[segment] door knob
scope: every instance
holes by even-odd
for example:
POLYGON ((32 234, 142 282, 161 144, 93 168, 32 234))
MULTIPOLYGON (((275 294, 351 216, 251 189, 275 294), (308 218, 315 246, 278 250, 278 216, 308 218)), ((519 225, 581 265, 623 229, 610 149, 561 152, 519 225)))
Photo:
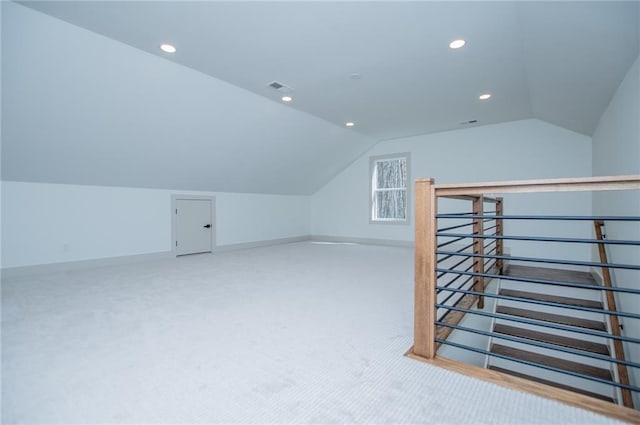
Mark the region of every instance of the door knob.
POLYGON ((208 224, 203 227, 205 228, 211 228, 211 224, 208 224))

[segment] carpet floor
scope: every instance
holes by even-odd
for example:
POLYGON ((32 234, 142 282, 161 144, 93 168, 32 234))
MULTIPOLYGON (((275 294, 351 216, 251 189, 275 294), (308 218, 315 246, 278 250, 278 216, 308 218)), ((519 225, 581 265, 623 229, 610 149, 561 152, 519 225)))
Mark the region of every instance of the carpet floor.
POLYGON ((193 424, 197 423, 288 424, 601 424, 617 422, 592 413, 446 371, 402 356, 412 344, 413 274, 413 251, 406 248, 304 242, 270 247, 185 257, 169 260, 9 279, 2 281, 2 424, 193 424))

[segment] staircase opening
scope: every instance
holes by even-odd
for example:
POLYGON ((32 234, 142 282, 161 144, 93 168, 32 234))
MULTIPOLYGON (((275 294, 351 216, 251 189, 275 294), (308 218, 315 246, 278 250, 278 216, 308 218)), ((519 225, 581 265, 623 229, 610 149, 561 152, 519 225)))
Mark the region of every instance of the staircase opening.
POLYGON ((619 263, 607 255, 608 246, 640 253, 640 240, 607 238, 604 229, 608 222, 621 226, 640 226, 640 217, 624 215, 593 216, 589 204, 568 201, 554 202, 557 197, 584 196, 584 192, 608 190, 626 190, 638 196, 640 176, 607 177, 460 185, 436 185, 432 179, 416 180, 416 237, 414 345, 407 355, 414 358, 623 419, 639 422, 640 362, 629 355, 640 345, 640 335, 634 333, 640 326, 640 255, 621 256, 632 262, 619 263), (615 270, 625 270, 624 277, 635 276, 633 281, 615 282, 615 270), (589 205, 585 212, 575 211, 580 205, 589 205), (639 307, 623 309, 623 305, 639 307))

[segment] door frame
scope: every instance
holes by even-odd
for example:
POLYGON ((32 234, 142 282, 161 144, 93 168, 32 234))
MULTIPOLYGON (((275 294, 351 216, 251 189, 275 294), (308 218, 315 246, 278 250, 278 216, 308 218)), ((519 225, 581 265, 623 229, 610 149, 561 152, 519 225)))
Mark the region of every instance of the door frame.
POLYGON ((171 207, 170 211, 171 219, 171 251, 174 256, 177 256, 177 220, 175 212, 179 200, 207 200, 211 202, 211 213, 210 222, 212 226, 211 243, 210 251, 213 253, 216 246, 216 221, 215 223, 216 215, 216 200, 215 196, 206 196, 183 194, 171 194, 171 207))

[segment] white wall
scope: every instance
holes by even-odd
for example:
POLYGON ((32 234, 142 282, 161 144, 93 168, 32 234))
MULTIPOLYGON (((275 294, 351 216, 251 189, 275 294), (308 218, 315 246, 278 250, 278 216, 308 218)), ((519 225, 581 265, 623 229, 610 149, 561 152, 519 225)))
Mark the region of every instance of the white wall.
MULTIPOLYGON (((640 57, 632 66, 600 120, 593 137, 593 175, 640 175, 640 57)), ((640 190, 633 191, 596 193, 593 198, 593 214, 612 215, 625 215, 640 216, 640 190)), ((640 223, 625 223, 607 222, 605 228, 608 239, 627 239, 640 240, 640 223)), ((626 247, 608 246, 609 261, 619 263, 640 264, 640 247, 626 247)), ((612 273, 614 284, 621 287, 625 286, 639 289, 640 272, 615 269, 612 273)), ((640 296, 623 295, 616 298, 620 309, 640 314, 640 296)), ((640 339, 640 320, 624 319, 624 335, 640 339)), ((627 358, 636 361, 640 360, 640 346, 636 344, 627 344, 627 358)), ((634 385, 640 386, 640 370, 630 369, 634 372, 632 377, 634 385)), ((640 407, 640 396, 636 394, 635 405, 640 407)))
MULTIPOLYGON (((524 120, 381 142, 353 163, 312 197, 312 212, 311 227, 313 235, 405 241, 412 241, 414 237, 413 216, 410 225, 369 224, 369 156, 403 152, 411 152, 411 178, 433 177, 439 183, 473 182, 568 177, 583 177, 591 175, 591 138, 536 120, 524 120)), ((559 214, 591 214, 591 196, 586 193, 573 193, 568 195, 538 194, 534 196, 512 195, 505 198, 505 213, 549 213, 552 209, 559 214)), ((504 232, 526 232, 560 231, 569 236, 588 237, 590 228, 573 224, 554 225, 547 223, 541 228, 538 223, 524 226, 520 223, 506 223, 504 232)), ((589 247, 572 247, 570 255, 564 255, 564 247, 558 246, 554 253, 568 258, 589 259, 589 247)), ((511 243, 512 254, 534 255, 549 254, 530 244, 525 247, 511 243)))
POLYGON ((601 117, 593 137, 593 175, 607 175, 640 174, 640 85, 639 80, 640 70, 639 57, 629 70, 625 78, 617 90, 609 105, 601 117))
POLYGON ((171 250, 171 193, 216 196, 216 245, 221 246, 303 236, 309 234, 309 197, 297 196, 179 191, 16 182, 4 181, 2 185, 2 266, 6 268, 151 253, 167 252, 171 250))

